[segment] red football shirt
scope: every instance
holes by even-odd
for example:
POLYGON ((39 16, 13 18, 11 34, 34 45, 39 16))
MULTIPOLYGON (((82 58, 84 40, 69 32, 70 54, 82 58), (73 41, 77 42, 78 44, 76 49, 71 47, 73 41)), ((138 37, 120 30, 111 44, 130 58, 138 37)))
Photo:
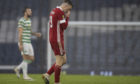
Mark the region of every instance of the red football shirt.
POLYGON ((67 28, 68 24, 69 17, 65 17, 65 15, 61 8, 60 7, 56 7, 58 8, 55 8, 51 11, 49 19, 50 19, 49 22, 49 28, 50 26, 49 34, 49 38, 50 42, 61 42, 62 46, 64 45, 64 30, 67 28))

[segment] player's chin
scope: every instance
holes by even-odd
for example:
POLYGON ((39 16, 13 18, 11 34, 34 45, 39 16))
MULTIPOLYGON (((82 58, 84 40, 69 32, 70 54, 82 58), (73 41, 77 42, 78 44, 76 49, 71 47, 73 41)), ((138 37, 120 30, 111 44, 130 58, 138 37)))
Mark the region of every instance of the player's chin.
POLYGON ((29 19, 32 15, 28 15, 29 19))

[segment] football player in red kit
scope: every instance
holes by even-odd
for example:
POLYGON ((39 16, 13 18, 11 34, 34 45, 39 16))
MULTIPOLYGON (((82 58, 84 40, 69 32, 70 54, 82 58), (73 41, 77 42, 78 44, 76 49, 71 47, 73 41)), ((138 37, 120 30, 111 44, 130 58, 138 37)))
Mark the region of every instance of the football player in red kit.
POLYGON ((50 75, 54 72, 55 74, 54 73, 55 77, 54 76, 55 80, 55 84, 60 84, 60 76, 61 68, 66 62, 66 53, 64 47, 64 31, 67 27, 68 26, 68 22, 71 10, 73 6, 71 1, 69 0, 64 0, 64 1, 61 5, 56 8, 53 9, 50 14, 49 23, 50 30, 49 31, 49 38, 51 46, 56 58, 56 63, 54 63, 50 69, 49 69, 47 73, 43 74, 43 76, 42 76, 45 81, 46 84, 49 84, 49 79, 50 75))

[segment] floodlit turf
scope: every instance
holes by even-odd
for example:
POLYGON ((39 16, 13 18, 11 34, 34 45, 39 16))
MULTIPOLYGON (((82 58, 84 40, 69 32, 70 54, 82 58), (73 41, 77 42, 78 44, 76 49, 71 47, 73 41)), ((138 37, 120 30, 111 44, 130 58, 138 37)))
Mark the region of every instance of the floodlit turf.
MULTIPOLYGON (((140 84, 140 76, 113 76, 109 77, 101 76, 96 76, 80 75, 61 75, 61 79, 62 77, 61 82, 63 84, 140 84)), ((30 74, 31 77, 35 79, 35 81, 26 81, 22 79, 22 76, 19 80, 15 75, 16 74, 0 74, 0 84, 44 84, 44 82, 41 77, 41 74, 30 74)), ((52 82, 49 84, 54 84, 53 79, 53 78, 52 76, 50 80, 52 82)))

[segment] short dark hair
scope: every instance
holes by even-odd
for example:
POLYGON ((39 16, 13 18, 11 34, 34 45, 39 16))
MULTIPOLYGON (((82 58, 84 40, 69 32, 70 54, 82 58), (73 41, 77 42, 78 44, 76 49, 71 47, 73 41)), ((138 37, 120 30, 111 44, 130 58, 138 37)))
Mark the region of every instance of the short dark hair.
POLYGON ((25 13, 27 9, 32 9, 30 7, 26 6, 25 8, 24 6, 23 13, 24 14, 25 13))
POLYGON ((70 0, 64 0, 64 3, 66 3, 72 6, 73 7, 72 1, 70 0))

